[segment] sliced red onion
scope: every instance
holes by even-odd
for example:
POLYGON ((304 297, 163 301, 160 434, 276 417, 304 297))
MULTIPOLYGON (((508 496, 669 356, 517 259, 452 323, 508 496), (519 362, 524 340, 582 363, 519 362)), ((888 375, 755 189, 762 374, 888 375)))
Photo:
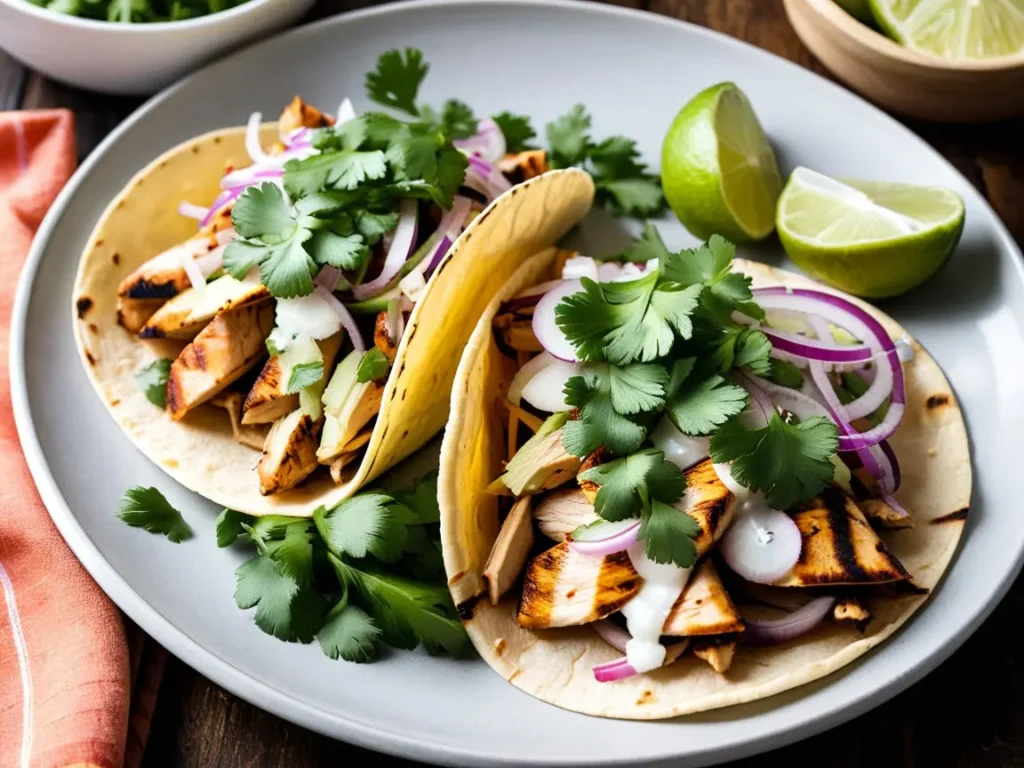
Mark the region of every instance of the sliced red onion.
POLYGON ((405 321, 400 299, 394 299, 388 302, 387 313, 387 317, 389 333, 389 338, 393 344, 398 345, 404 332, 405 326, 405 321))
POLYGON ((239 192, 252 185, 265 181, 277 181, 281 179, 284 173, 282 168, 263 168, 255 165, 235 170, 225 175, 221 180, 221 188, 225 190, 233 190, 239 187, 239 192))
POLYGON ((756 509, 742 510, 722 538, 719 545, 723 558, 732 570, 748 581, 763 584, 772 584, 789 572, 799 559, 802 546, 802 538, 796 523, 786 514, 775 509, 756 509))
POLYGON ((622 657, 620 659, 593 667, 593 673, 597 682, 612 682, 630 677, 639 673, 631 666, 626 658, 622 657))
POLYGON ((546 293, 538 302, 532 318, 532 329, 543 347, 555 357, 566 362, 577 362, 576 349, 556 323, 556 307, 566 297, 582 291, 583 287, 580 280, 566 280, 546 293))
POLYGON ((631 638, 630 633, 626 630, 607 619, 603 619, 592 624, 593 628, 601 638, 610 646, 621 653, 626 653, 626 644, 631 638))
POLYGON ((442 217, 431 239, 435 244, 431 246, 425 257, 399 283, 400 289, 412 300, 416 302, 426 286, 427 279, 443 260, 450 250, 451 246, 461 233, 472 206, 472 201, 463 196, 456 195, 453 199, 453 206, 442 217))
POLYGON ((823 621, 832 609, 836 599, 829 597, 821 597, 811 601, 800 608, 784 617, 773 620, 756 620, 744 618, 745 630, 740 637, 746 642, 763 645, 783 643, 803 635, 810 631, 823 621))
POLYGON ((356 351, 361 354, 365 353, 366 347, 354 318, 341 301, 321 285, 316 285, 314 290, 336 313, 349 336, 356 351))
POLYGON ((358 116, 350 99, 346 97, 342 101, 339 106, 337 112, 335 125, 341 125, 351 121, 358 116))
POLYGON ((890 494, 881 494, 880 499, 890 507, 893 511, 897 513, 898 517, 905 519, 909 519, 912 517, 908 511, 890 494))
POLYGON ((619 522, 603 522, 596 526, 594 532, 596 536, 606 525, 610 534, 603 538, 591 540, 570 539, 569 547, 580 554, 595 557, 603 557, 621 552, 636 544, 641 521, 637 520, 633 521, 628 520, 619 522))
POLYGON ((800 356, 810 360, 814 360, 832 363, 854 363, 870 360, 873 356, 872 350, 867 345, 840 345, 823 340, 816 340, 784 333, 762 326, 761 329, 772 343, 773 347, 790 354, 800 356))
POLYGON ((206 227, 213 219, 215 215, 227 205, 233 203, 241 194, 245 187, 236 187, 221 192, 209 209, 207 215, 200 221, 200 227, 206 227))
POLYGON ((560 284, 563 280, 557 279, 539 284, 519 293, 505 303, 505 308, 511 311, 536 305, 542 296, 550 290, 560 284))
POLYGON ((469 156, 465 180, 467 185, 472 187, 486 196, 488 200, 492 200, 510 189, 512 185, 497 168, 475 156, 469 156), (473 183, 474 176, 482 185, 473 183))
POLYGON ((342 276, 342 271, 335 267, 328 265, 324 265, 314 279, 315 284, 323 287, 329 291, 335 290, 339 280, 342 276))
POLYGON ((403 199, 400 204, 400 215, 390 247, 380 274, 372 280, 355 288, 353 292, 354 297, 359 301, 374 297, 385 289, 408 259, 413 250, 416 240, 418 203, 412 199, 403 199))
POLYGON ((752 376, 740 370, 736 376, 738 383, 746 389, 751 396, 753 408, 747 410, 755 412, 750 417, 755 423, 748 425, 754 429, 758 429, 767 425, 770 421, 772 416, 777 412, 775 404, 769 394, 756 383, 752 376))
POLYGON ((282 143, 289 148, 310 147, 312 142, 312 129, 308 127, 301 127, 294 130, 287 136, 282 137, 282 143))
POLYGON ((178 211, 183 216, 201 221, 205 219, 211 210, 201 206, 184 201, 179 204, 178 211))
POLYGON ((490 117, 486 117, 478 121, 476 134, 466 139, 453 140, 453 145, 464 152, 477 155, 487 161, 495 164, 505 156, 507 146, 505 137, 499 125, 490 117))

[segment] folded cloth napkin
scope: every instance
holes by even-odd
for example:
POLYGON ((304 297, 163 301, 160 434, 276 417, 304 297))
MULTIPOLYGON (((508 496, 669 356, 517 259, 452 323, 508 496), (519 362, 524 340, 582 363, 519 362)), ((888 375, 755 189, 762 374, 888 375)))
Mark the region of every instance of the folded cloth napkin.
MULTIPOLYGON (((0 113, 0 478, 0 664, 0 766, 7 768, 45 768, 78 765, 114 768, 139 762, 165 657, 162 650, 135 653, 136 660, 145 660, 137 690, 140 710, 130 712, 133 667, 123 618, 75 558, 52 523, 36 491, 22 455, 14 424, 10 393, 8 356, 11 310, 18 277, 33 236, 49 206, 74 169, 76 156, 72 114, 64 109, 43 111, 0 113)), ((133 627, 135 645, 145 638, 133 627)))

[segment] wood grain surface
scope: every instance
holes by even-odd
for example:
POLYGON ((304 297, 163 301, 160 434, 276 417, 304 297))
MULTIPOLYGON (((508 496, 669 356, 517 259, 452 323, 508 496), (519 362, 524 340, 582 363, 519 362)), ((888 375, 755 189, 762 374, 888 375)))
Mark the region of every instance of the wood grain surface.
MULTIPOLYGON (((836 768, 1024 768, 1024 645, 1014 631, 1024 606, 1024 592, 1019 583, 974 636, 945 664, 900 696, 843 726, 786 748, 731 764, 734 768, 767 768, 778 765, 836 768)), ((417 765, 413 762, 388 759, 307 731, 234 697, 173 658, 167 669, 145 757, 146 768, 185 768, 215 766, 226 768, 304 768, 308 766, 417 765)), ((907 121, 907 125, 949 159, 987 198, 1020 244, 1024 244, 1024 119, 983 126, 944 126, 907 121)), ((780 0, 636 0, 616 3, 703 25, 747 41, 828 77, 829 73, 806 50, 788 24, 780 0)), ((99 96, 63 86, 27 71, 0 51, 0 109, 67 106, 76 112, 80 155, 84 157, 141 100, 99 96)), ((377 3, 323 0, 311 11, 310 20, 377 3)))

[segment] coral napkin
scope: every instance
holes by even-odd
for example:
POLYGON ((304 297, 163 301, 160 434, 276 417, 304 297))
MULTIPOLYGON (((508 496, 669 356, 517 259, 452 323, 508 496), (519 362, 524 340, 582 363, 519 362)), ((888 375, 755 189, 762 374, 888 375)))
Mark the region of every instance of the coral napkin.
MULTIPOLYGON (((73 171, 76 158, 73 116, 66 110, 0 113, 0 479, 0 645, 0 766, 7 768, 44 768, 80 765, 110 768, 139 762, 164 656, 152 653, 138 698, 143 711, 129 714, 133 667, 122 617, 73 556, 51 521, 37 493, 25 463, 15 429, 10 396, 8 357, 11 309, 18 277, 34 234, 50 204, 73 171)), ((145 638, 132 626, 133 642, 139 649, 145 638)))

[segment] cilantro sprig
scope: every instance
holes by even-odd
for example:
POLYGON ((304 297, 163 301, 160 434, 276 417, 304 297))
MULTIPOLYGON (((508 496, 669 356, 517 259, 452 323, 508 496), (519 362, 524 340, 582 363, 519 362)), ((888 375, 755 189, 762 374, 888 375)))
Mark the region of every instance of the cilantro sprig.
POLYGON ((176 508, 172 506, 160 491, 154 487, 145 487, 137 486, 126 491, 119 505, 118 517, 129 526, 142 528, 152 533, 163 534, 172 543, 179 543, 192 537, 193 531, 176 508))

